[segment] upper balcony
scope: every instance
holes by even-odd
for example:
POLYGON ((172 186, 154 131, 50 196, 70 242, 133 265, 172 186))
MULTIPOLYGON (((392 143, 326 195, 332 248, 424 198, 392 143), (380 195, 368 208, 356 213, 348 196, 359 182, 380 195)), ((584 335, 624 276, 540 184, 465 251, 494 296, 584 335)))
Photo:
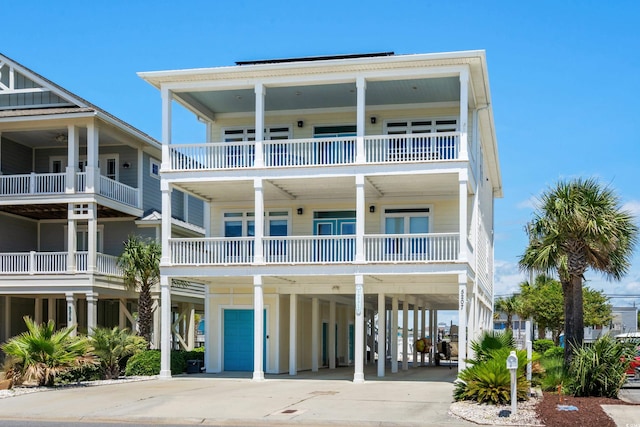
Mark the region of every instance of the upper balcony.
POLYGON ((268 140, 261 143, 251 142, 221 142, 201 144, 171 144, 169 154, 169 171, 196 171, 247 168, 262 168, 313 167, 323 166, 421 162, 435 162, 465 160, 460 157, 460 132, 442 132, 431 134, 388 135, 366 136, 362 138, 354 137, 315 138, 280 140, 268 140), (359 139, 362 139, 363 155, 358 155, 359 139), (257 147, 263 150, 262 156, 257 155, 257 147))

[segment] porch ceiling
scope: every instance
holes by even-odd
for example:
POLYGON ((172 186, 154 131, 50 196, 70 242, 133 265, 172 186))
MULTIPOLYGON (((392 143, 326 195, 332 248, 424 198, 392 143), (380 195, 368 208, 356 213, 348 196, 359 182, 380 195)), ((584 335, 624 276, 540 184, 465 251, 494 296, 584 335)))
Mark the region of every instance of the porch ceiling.
MULTIPOLYGON (((68 203, 61 203, 59 204, 31 204, 9 205, 0 205, 0 211, 37 220, 52 219, 68 219, 68 203)), ((97 212, 98 218, 108 218, 131 217, 131 216, 105 206, 98 205, 98 210, 97 212)))
MULTIPOLYGON (((432 175, 401 175, 367 176, 365 186, 365 199, 370 202, 387 197, 423 197, 443 196, 457 194, 458 188, 458 178, 456 174, 434 174, 432 175)), ((354 202, 356 192, 355 181, 354 177, 334 177, 324 178, 311 177, 300 179, 272 179, 264 182, 264 194, 265 202, 273 201, 334 200, 342 199, 354 202)), ((210 201, 241 202, 253 203, 254 193, 253 181, 230 181, 214 182, 201 181, 195 182, 181 183, 181 187, 210 201)))
MULTIPOLYGON (((380 81, 368 81, 365 98, 367 106, 437 102, 458 102, 460 94, 458 77, 443 77, 439 78, 380 81)), ((266 87, 265 110, 270 111, 350 107, 356 107, 356 86, 354 81, 350 83, 324 84, 280 87, 266 87)), ((234 113, 251 113, 255 111, 255 94, 253 88, 212 91, 182 92, 178 95, 189 103, 202 106, 215 114, 234 113)))

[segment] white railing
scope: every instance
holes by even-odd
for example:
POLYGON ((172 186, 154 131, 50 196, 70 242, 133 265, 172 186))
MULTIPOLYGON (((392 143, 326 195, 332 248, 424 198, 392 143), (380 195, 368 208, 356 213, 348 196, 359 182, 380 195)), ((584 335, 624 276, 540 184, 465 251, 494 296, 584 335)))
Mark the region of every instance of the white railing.
POLYGON ((454 160, 458 159, 459 147, 459 132, 442 132, 444 133, 421 134, 393 135, 365 136, 365 155, 367 163, 371 163, 429 161, 454 160))
POLYGON ((56 194, 65 193, 66 177, 66 173, 46 173, 42 174, 30 173, 32 174, 10 175, 0 176, 0 195, 13 195, 46 194, 56 194))
POLYGON ((79 272, 84 272, 88 271, 88 253, 86 252, 77 252, 76 255, 76 271, 79 272))
POLYGON ((31 264, 33 269, 32 273, 41 273, 46 274, 66 272, 67 268, 67 252, 31 252, 32 258, 31 264))
POLYGON ((79 192, 86 192, 86 172, 77 172, 76 175, 76 191, 79 192))
POLYGON ((30 253, 2 253, 0 256, 0 271, 3 274, 20 274, 29 273, 30 269, 30 253))
POLYGON ((364 239, 365 251, 365 259, 369 262, 419 262, 442 261, 457 261, 459 252, 459 233, 429 233, 427 234, 413 234, 409 235, 403 234, 365 235, 364 239))
POLYGON ((294 166, 318 166, 348 164, 354 164, 356 155, 356 137, 340 137, 338 138, 317 138, 286 140, 272 140, 264 141, 264 154, 265 166, 269 167, 294 166))
POLYGON ((97 271, 102 274, 116 276, 123 276, 123 271, 121 267, 119 267, 117 261, 118 257, 110 255, 98 253, 97 256, 97 271))
POLYGON ((248 238, 198 238, 170 239, 171 257, 171 262, 174 264, 202 265, 223 264, 249 264, 253 262, 254 238, 246 237, 248 238))
MULTIPOLYGON (((32 252, 8 253, 0 253, 0 275, 5 274, 63 274, 68 272, 67 268, 68 252, 42 252, 30 251, 32 252)), ((122 276, 122 269, 117 266, 117 257, 101 253, 97 253, 97 260, 96 273, 117 276, 122 276)), ((75 256, 76 262, 76 267, 74 271, 82 273, 87 272, 87 266, 88 252, 76 252, 75 256)))
POLYGON ((355 236, 291 236, 287 237, 264 237, 264 255, 266 263, 306 264, 329 263, 339 263, 352 262, 355 257, 355 236))
POLYGON ((182 144, 170 146, 170 164, 171 170, 203 170, 253 167, 254 163, 255 142, 235 142, 231 143, 182 144))
POLYGON ((122 183, 101 175, 100 178, 100 195, 130 206, 138 207, 138 189, 134 188, 122 183))

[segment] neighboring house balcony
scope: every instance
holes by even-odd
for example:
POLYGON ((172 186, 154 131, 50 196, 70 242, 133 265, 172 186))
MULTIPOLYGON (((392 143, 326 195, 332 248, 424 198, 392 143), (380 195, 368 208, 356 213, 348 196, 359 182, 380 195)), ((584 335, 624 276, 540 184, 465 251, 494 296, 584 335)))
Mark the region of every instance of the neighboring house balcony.
MULTIPOLYGON (((31 251, 26 252, 0 253, 0 272, 4 275, 21 275, 62 274, 85 273, 89 272, 88 265, 88 252, 75 252, 75 263, 69 263, 69 252, 43 252, 31 251)), ((117 264, 117 256, 100 253, 96 253, 96 260, 95 273, 105 275, 122 277, 122 270, 117 264)))
MULTIPOLYGON (((45 197, 61 195, 94 193, 116 202, 140 209, 142 204, 139 190, 108 177, 100 175, 92 192, 87 185, 87 172, 75 172, 75 179, 70 179, 66 172, 60 173, 38 173, 7 175, 0 176, 0 200, 18 197, 41 196, 45 197)), ((24 201, 29 199, 21 199, 24 201)))

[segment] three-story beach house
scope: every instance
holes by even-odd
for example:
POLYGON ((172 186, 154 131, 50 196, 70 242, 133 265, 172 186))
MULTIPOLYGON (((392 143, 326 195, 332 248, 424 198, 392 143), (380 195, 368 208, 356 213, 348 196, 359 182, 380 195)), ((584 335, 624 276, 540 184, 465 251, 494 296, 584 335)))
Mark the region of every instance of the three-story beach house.
MULTIPOLYGON (((53 318, 58 326, 77 325, 79 331, 88 332, 97 325, 135 327, 136 293, 125 289, 121 271, 116 262, 129 235, 160 239, 161 198, 159 173, 161 153, 160 144, 153 138, 5 56, 0 55, 0 343, 26 329, 21 317, 28 315, 40 322, 53 318)), ((204 235, 202 202, 192 197, 174 195, 170 220, 173 236, 194 237, 204 235)), ((182 339, 193 342, 193 331, 183 326, 193 324, 194 311, 203 307, 203 285, 192 285, 174 290, 173 329, 182 339)), ((160 342, 156 332, 153 340, 160 342)))
MULTIPOLYGON (((344 365, 353 365, 355 382, 364 382, 364 364, 377 362, 377 374, 383 377, 388 356, 392 373, 419 360, 414 350, 406 348, 409 328, 415 337, 435 337, 438 310, 458 310, 459 367, 463 368, 469 340, 483 330, 492 330, 494 198, 501 196, 502 188, 485 53, 480 51, 408 55, 388 53, 242 62, 234 66, 139 73, 142 78, 160 90, 162 99, 162 212, 170 211, 177 189, 204 200, 207 236, 187 239, 171 233, 167 217, 163 216, 161 279, 162 307, 170 305, 169 281, 174 277, 205 283, 206 371, 250 371, 257 381, 266 373, 287 373, 344 365), (184 106, 206 124, 206 140, 192 144, 172 143, 173 103, 184 106), (405 335, 399 350, 397 334, 405 335)), ((169 376, 169 335, 162 337, 162 376, 169 376)), ((170 312, 161 313, 168 322, 170 312)))

